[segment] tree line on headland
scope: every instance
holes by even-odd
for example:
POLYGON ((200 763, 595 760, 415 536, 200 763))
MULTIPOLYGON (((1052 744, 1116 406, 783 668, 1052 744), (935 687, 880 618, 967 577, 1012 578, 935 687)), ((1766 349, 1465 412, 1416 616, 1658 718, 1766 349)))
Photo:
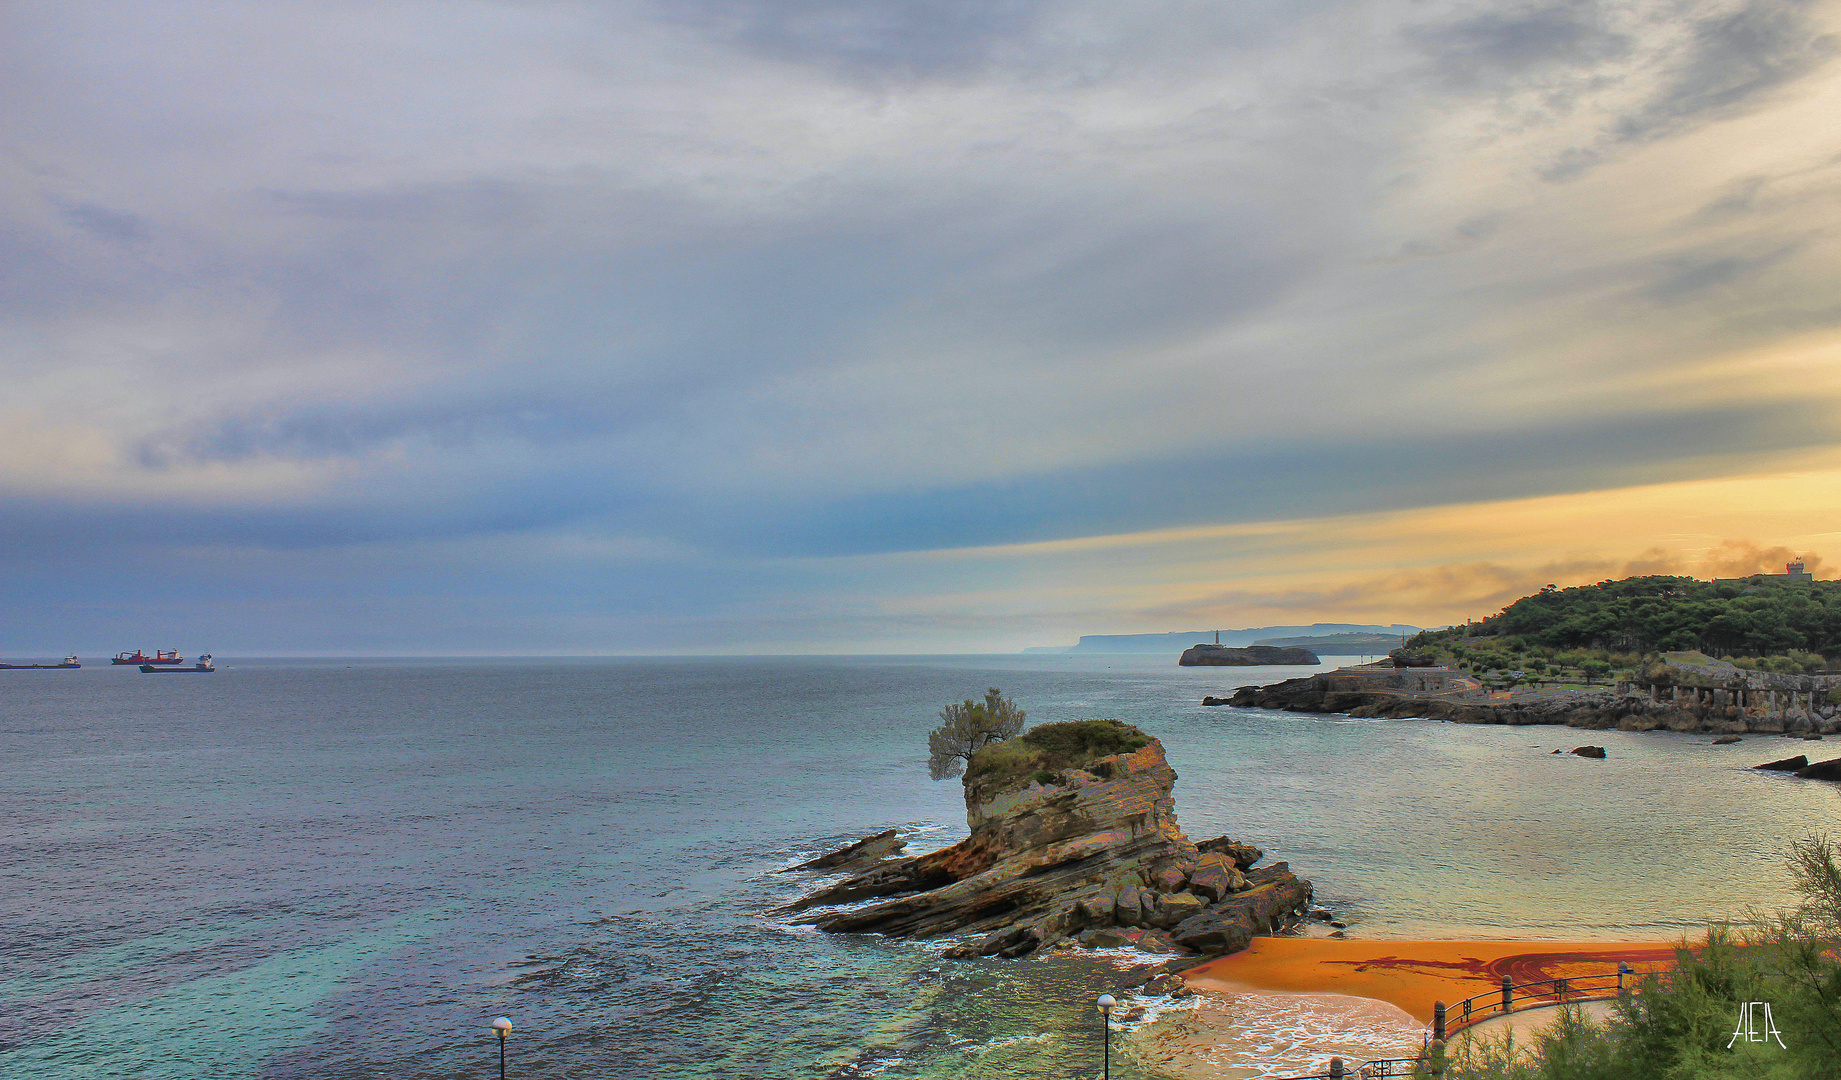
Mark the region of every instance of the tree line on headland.
POLYGON ((1822 668, 1824 655, 1841 654, 1841 581, 1782 581, 1765 576, 1746 581, 1717 583, 1676 576, 1646 576, 1563 589, 1550 586, 1477 623, 1420 633, 1408 646, 1421 653, 1448 654, 1451 660, 1481 669, 1553 664, 1589 672, 1636 666, 1644 654, 1691 650, 1735 659, 1740 665, 1790 673, 1822 668))

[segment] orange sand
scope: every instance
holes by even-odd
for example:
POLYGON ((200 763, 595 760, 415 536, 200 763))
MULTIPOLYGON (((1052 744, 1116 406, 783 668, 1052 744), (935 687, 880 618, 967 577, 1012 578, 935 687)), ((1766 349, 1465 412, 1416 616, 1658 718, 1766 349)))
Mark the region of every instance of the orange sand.
POLYGON ((1498 990, 1504 974, 1518 985, 1550 978, 1611 974, 1620 960, 1642 973, 1672 965, 1676 946, 1660 942, 1414 941, 1268 937, 1256 937, 1247 950, 1184 971, 1185 981, 1204 988, 1345 994, 1388 1001, 1429 1024, 1435 1000, 1450 1002, 1498 990))

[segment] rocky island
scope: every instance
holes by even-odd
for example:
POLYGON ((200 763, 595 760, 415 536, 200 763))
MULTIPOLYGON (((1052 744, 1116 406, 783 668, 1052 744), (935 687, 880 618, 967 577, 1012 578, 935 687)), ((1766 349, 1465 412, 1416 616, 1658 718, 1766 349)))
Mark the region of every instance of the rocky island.
POLYGON ((1179 659, 1179 666, 1263 666, 1296 665, 1311 666, 1321 663, 1320 658, 1309 649, 1297 647, 1262 646, 1232 647, 1205 643, 1193 646, 1182 653, 1179 659))
POLYGON ((1311 884, 1292 875, 1284 862, 1256 870, 1260 849, 1222 837, 1196 844, 1186 837, 1176 822, 1173 789, 1177 778, 1156 738, 1115 719, 1039 725, 1014 739, 988 744, 969 756, 963 780, 970 837, 950 847, 921 856, 891 857, 899 845, 890 834, 879 834, 839 852, 867 852, 863 859, 822 864, 857 872, 777 911, 832 933, 874 933, 913 938, 962 937, 944 955, 1024 957, 1061 945, 1115 946, 1132 944, 1151 952, 1231 953, 1245 948, 1254 935, 1278 932, 1299 920, 1309 908, 1311 884), (813 910, 859 904, 841 912, 813 910))

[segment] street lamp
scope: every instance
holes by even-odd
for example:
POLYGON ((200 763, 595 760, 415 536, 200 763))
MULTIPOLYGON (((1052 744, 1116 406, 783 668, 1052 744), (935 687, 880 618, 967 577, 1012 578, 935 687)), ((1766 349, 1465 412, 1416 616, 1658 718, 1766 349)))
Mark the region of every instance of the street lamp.
POLYGON ((499 1066, 500 1080, 505 1080, 506 1072, 506 1040, 513 1026, 508 1017, 501 1016, 491 1021, 491 1028, 497 1035, 499 1046, 499 1066))
POLYGON ((1110 1080, 1110 1011, 1116 1004, 1116 1000, 1109 994, 1101 994, 1097 1000, 1097 1004, 1102 1013, 1104 1057, 1104 1080, 1110 1080))

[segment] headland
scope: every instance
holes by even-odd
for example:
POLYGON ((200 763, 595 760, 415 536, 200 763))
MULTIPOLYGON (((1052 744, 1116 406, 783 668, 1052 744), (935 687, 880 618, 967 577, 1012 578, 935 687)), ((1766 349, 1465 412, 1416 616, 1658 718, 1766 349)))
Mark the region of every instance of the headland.
POLYGON ((1206 697, 1202 704, 1346 714, 1356 717, 1423 718, 1475 724, 1562 725, 1583 729, 1817 735, 1841 732, 1841 706, 1829 703, 1829 691, 1841 685, 1841 676, 1780 674, 1747 670, 1728 664, 1657 663, 1603 689, 1492 688, 1470 673, 1445 666, 1399 668, 1388 662, 1348 667, 1263 686, 1242 686, 1225 697, 1206 697))

